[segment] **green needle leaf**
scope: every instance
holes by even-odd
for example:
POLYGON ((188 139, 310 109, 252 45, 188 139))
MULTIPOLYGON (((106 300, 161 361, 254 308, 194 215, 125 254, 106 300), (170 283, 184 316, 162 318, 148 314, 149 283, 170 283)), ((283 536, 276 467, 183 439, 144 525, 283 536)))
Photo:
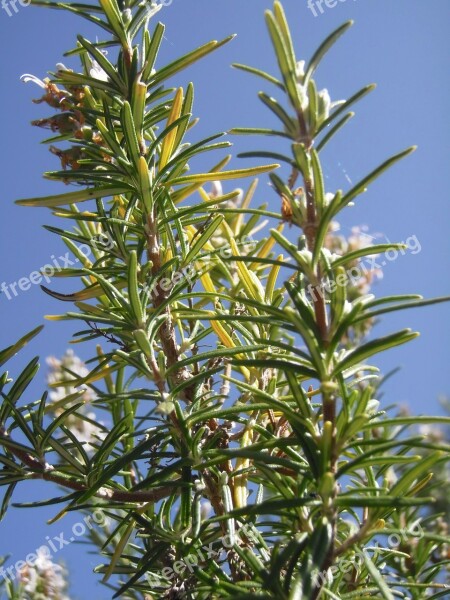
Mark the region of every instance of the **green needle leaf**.
POLYGON ((14 344, 1 351, 0 352, 0 366, 2 365, 18 353, 21 349, 27 345, 29 341, 39 334, 42 330, 44 326, 42 325, 37 327, 25 335, 21 338, 14 344))
POLYGON ((270 164, 263 166, 246 168, 227 171, 222 171, 199 174, 189 175, 180 177, 168 182, 164 182, 164 185, 168 186, 172 186, 184 184, 199 184, 219 180, 221 181, 226 180, 238 179, 242 177, 252 177, 269 172, 280 167, 280 164, 270 164))
POLYGON ((35 198, 22 199, 15 202, 22 206, 43 207, 55 207, 73 204, 89 200, 128 193, 134 189, 126 183, 122 186, 110 185, 102 186, 95 188, 90 188, 68 193, 35 198))

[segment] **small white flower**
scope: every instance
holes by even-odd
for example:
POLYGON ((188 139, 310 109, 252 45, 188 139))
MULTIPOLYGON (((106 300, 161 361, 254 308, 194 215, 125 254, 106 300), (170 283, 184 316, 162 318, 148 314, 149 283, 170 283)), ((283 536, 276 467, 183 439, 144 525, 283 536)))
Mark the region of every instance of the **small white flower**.
POLYGON ((306 87, 300 83, 297 83, 297 87, 299 94, 301 106, 304 112, 305 111, 306 111, 309 105, 309 99, 306 87))
POLYGON ((380 403, 379 401, 375 399, 370 399, 367 405, 367 413, 370 415, 375 414, 380 411, 379 410, 380 403))
POLYGON ((444 434, 442 430, 436 427, 430 426, 432 425, 419 425, 418 430, 419 434, 427 438, 427 441, 438 443, 444 441, 444 434))
POLYGON ((297 62, 296 66, 296 70, 297 88, 299 92, 300 99, 303 110, 306 110, 309 104, 308 92, 307 87, 303 85, 304 81, 305 73, 305 62, 306 61, 302 60, 297 62))
POLYGON ((46 362, 51 368, 56 370, 56 369, 60 367, 61 363, 61 361, 55 357, 54 356, 50 356, 46 358, 46 362))
POLYGON ((32 82, 34 83, 43 89, 47 89, 47 86, 45 82, 37 77, 31 74, 23 74, 20 78, 21 81, 25 83, 32 82))
POLYGON ((70 600, 68 596, 64 593, 67 587, 67 583, 65 579, 65 571, 62 566, 54 563, 50 560, 47 547, 42 547, 36 551, 37 558, 32 564, 28 563, 22 568, 18 574, 18 578, 23 587, 24 594, 21 600, 31 600, 38 597, 43 597, 42 592, 44 589, 46 600, 70 600))
POLYGON ((92 60, 92 66, 89 72, 90 76, 98 80, 107 82, 109 79, 107 74, 106 73, 95 60, 92 60))
POLYGON ((129 24, 131 22, 132 18, 132 11, 128 8, 122 12, 123 20, 125 24, 129 24))
POLYGON ((153 1, 151 2, 147 2, 144 0, 138 4, 140 5, 138 6, 144 7, 146 8, 147 16, 148 18, 152 18, 159 10, 161 10, 164 5, 163 3, 153 1))
MULTIPOLYGON (((324 201, 325 206, 328 206, 333 200, 335 198, 335 194, 331 193, 332 192, 328 192, 325 194, 324 201)), ((335 223, 337 222, 333 222, 331 223, 335 223)))
POLYGON ((356 250, 366 248, 373 244, 372 243, 376 236, 369 235, 367 232, 368 230, 368 226, 354 226, 351 230, 351 234, 348 239, 349 248, 352 250, 356 250))
POLYGON ((302 81, 305 74, 305 60, 300 60, 302 61, 298 61, 296 65, 296 75, 298 80, 301 81, 302 81))
POLYGON ((200 493, 204 491, 206 489, 206 485, 205 484, 202 480, 198 479, 195 479, 194 484, 194 488, 196 493, 200 493))
POLYGON ((398 480, 398 478, 393 467, 389 466, 386 472, 385 477, 386 482, 390 489, 398 480))
POLYGON ((212 506, 210 501, 208 500, 202 500, 201 503, 200 511, 202 520, 204 520, 208 519, 212 512, 212 506))
POLYGON ((237 208, 241 205, 243 198, 244 194, 242 189, 237 189, 238 195, 230 199, 225 203, 220 205, 222 206, 221 207, 229 209, 233 209, 237 208))
POLYGON ((310 251, 305 248, 304 250, 298 251, 297 255, 307 264, 312 264, 313 255, 311 251, 310 251))
MULTIPOLYGON (((56 416, 60 415, 75 402, 83 401, 88 406, 97 396, 88 388, 77 388, 70 381, 76 378, 85 378, 89 372, 82 360, 74 354, 73 350, 67 350, 61 360, 54 357, 47 357, 47 363, 50 368, 47 378, 48 385, 63 384, 52 387, 49 393, 49 400, 54 405, 52 412, 56 416), (78 392, 82 395, 75 400, 66 401, 66 398, 78 392)), ((87 412, 84 406, 78 410, 91 421, 87 421, 75 413, 68 415, 65 421, 66 426, 84 446, 88 453, 95 450, 95 444, 105 438, 105 431, 101 428, 102 422, 97 424, 90 422, 97 420, 94 412, 87 412)))
POLYGON ((223 190, 222 185, 220 181, 213 181, 211 185, 211 189, 209 193, 210 198, 214 198, 219 197, 223 195, 223 190))
POLYGON ((352 303, 347 300, 344 301, 343 314, 346 315, 350 313, 353 307, 352 303))
POLYGON ((27 573, 21 573, 20 576, 22 580, 25 584, 24 591, 30 594, 35 594, 38 582, 38 577, 36 569, 28 569, 27 573))
POLYGON ((319 112, 319 116, 321 121, 325 121, 329 117, 331 106, 331 101, 329 93, 327 89, 323 89, 318 93, 319 107, 318 105, 319 112))
MULTIPOLYGON (((70 426, 69 428, 76 436, 79 442, 81 443, 88 454, 95 451, 97 445, 106 437, 106 433, 97 426, 82 419, 78 419, 76 426, 70 426)), ((96 416, 95 413, 88 413, 87 417, 92 420, 96 420, 96 416)))
POLYGON ((322 252, 324 256, 329 262, 333 262, 343 257, 339 256, 341 255, 332 252, 328 249, 327 248, 323 248, 322 252))
MULTIPOLYGON (((50 368, 47 378, 47 382, 49 386, 53 386, 59 382, 65 382, 64 385, 53 387, 49 393, 49 399, 54 403, 58 402, 66 397, 79 391, 83 391, 69 383, 73 378, 85 378, 89 373, 89 371, 79 357, 74 354, 73 350, 67 350, 61 361, 54 357, 49 357, 45 360, 50 368), (67 369, 75 375, 70 374, 64 369, 67 369)), ((93 393, 90 389, 86 388, 82 398, 87 403, 91 402, 95 397, 93 393)))

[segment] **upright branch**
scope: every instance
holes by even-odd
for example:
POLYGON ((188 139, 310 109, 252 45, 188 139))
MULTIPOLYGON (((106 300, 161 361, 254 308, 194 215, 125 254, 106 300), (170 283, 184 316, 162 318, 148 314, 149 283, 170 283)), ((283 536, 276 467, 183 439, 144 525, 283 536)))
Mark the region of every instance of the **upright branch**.
MULTIPOLYGON (((222 132, 196 140, 193 85, 171 88, 180 71, 232 40, 211 41, 161 66, 165 27, 153 19, 166 4, 124 0, 102 0, 94 4, 33 0, 34 4, 70 12, 100 26, 105 39, 93 42, 80 35, 69 55, 81 60, 80 73, 61 64, 43 80, 27 73, 22 80, 37 84, 53 114, 32 124, 52 131, 50 153, 62 166, 45 177, 71 186, 68 192, 17 201, 21 205, 50 208, 63 225, 47 227, 76 259, 57 273, 76 282, 75 292, 59 293, 54 282, 42 288, 52 299, 72 305, 66 313, 47 317, 78 324, 71 340, 95 351, 86 363, 69 350, 62 358, 48 357, 48 393, 27 399, 27 388, 40 367, 34 357, 13 382, 5 371, 0 377, 0 484, 6 490, 0 512, 4 516, 19 481, 40 480, 59 486, 66 493, 43 503, 58 506, 57 519, 72 510, 99 511, 114 522, 111 530, 89 532, 106 564, 96 567, 118 598, 269 598, 280 600, 374 596, 392 600, 398 591, 441 595, 440 579, 448 563, 445 526, 431 507, 432 469, 440 489, 445 465, 439 437, 423 440, 410 416, 386 417, 377 398, 381 379, 370 361, 373 355, 412 340, 417 334, 407 329, 367 341, 375 320, 386 312, 433 303, 416 295, 382 298, 369 294, 373 272, 356 281, 348 276, 366 256, 406 249, 401 243, 367 245, 355 231, 349 239, 337 232, 335 217, 362 194, 378 176, 414 149, 408 149, 388 159, 349 190, 326 191, 320 152, 353 115, 348 109, 375 87, 370 84, 346 100, 332 102, 326 89, 318 91, 313 76, 325 54, 352 23, 344 23, 321 44, 308 63, 297 59, 286 16, 279 0, 265 18, 282 76, 274 76, 251 66, 234 65, 275 85, 286 98, 285 104, 261 91, 258 97, 281 123, 280 128, 236 128, 231 133, 277 136, 290 143, 285 155, 262 150, 241 154, 275 161, 252 168, 228 169, 230 155, 222 155, 202 174, 191 163, 199 154, 228 150, 231 145, 222 132), (279 211, 255 203, 259 176, 267 173, 280 201, 279 211), (418 538, 420 519, 426 509, 432 533, 418 538), (221 182, 253 178, 244 188, 225 190, 221 182), (384 539, 397 534, 402 546, 393 549, 384 539), (342 559, 351 565, 347 573, 340 572, 342 559)), ((0 353, 1 366, 40 331, 39 327, 0 353)), ((24 596, 24 581, 33 579, 28 565, 16 592, 8 583, 9 600, 24 596)), ((449 423, 450 419, 422 418, 421 424, 449 423)))

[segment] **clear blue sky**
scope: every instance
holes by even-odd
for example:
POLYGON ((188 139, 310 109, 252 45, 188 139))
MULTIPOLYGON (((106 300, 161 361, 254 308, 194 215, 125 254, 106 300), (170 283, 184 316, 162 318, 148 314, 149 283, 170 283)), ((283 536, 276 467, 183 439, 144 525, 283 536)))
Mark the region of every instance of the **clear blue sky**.
MULTIPOLYGON (((333 99, 347 98, 366 83, 377 82, 377 90, 356 107, 357 115, 323 155, 328 191, 348 186, 347 176, 354 183, 390 155, 415 143, 420 149, 379 180, 347 213, 343 228, 366 223, 372 232, 382 232, 390 241, 401 241, 416 235, 422 251, 400 257, 386 266, 384 279, 375 289, 377 294, 417 292, 428 297, 449 294, 449 211, 448 206, 449 172, 448 75, 450 3, 446 0, 340 0, 334 8, 324 8, 324 14, 314 17, 305 0, 285 0, 284 4, 294 31, 297 52, 307 58, 329 32, 350 17, 356 23, 325 60, 317 75, 319 87, 327 87, 333 99)), ((40 142, 47 133, 29 125, 30 120, 50 116, 50 107, 33 105, 30 100, 39 96, 38 87, 18 81, 23 72, 43 77, 58 62, 64 61, 63 52, 74 46, 77 32, 92 40, 102 32, 69 14, 18 5, 18 13, 10 17, 0 9, 1 87, 0 101, 1 131, 3 137, 0 236, 2 255, 0 282, 15 282, 48 262, 51 256, 65 253, 61 242, 40 226, 53 220, 49 212, 16 207, 13 199, 53 193, 56 185, 42 179, 41 172, 59 167, 57 161, 40 142)), ((237 39, 182 75, 179 84, 192 80, 196 85, 195 113, 202 118, 194 139, 235 126, 271 126, 271 116, 255 96, 260 89, 274 93, 269 84, 230 68, 231 62, 241 62, 274 71, 275 66, 264 24, 263 11, 271 6, 270 0, 176 0, 159 15, 168 28, 161 56, 162 64, 206 41, 237 33, 237 39)), ((379 333, 408 326, 421 332, 421 338, 390 353, 377 363, 386 372, 399 365, 402 370, 386 385, 384 403, 408 404, 415 413, 439 412, 438 395, 448 392, 449 306, 441 305, 387 317, 378 328, 379 333)), ((43 509, 32 511, 13 509, 0 526, 0 555, 10 553, 14 563, 61 531, 70 536, 70 526, 78 519, 66 519, 50 528, 44 523, 55 511, 43 509)), ((23 333, 43 322, 43 314, 63 312, 64 307, 34 287, 10 301, 1 295, 0 347, 5 347, 23 333)), ((68 564, 72 577, 71 598, 105 600, 111 596, 89 571, 101 560, 87 555, 85 547, 73 544, 56 555, 68 564)), ((35 355, 63 354, 75 325, 48 323, 42 335, 11 366, 11 371, 35 355)), ((28 485, 20 487, 15 500, 50 497, 55 490, 28 485)), ((256 201, 270 201, 276 207, 277 199, 263 178, 256 201)), ((255 149, 259 139, 235 138, 235 152, 255 149)), ((45 365, 35 385, 27 394, 30 401, 43 386, 45 365)), ((251 164, 238 159, 232 164, 251 164)))

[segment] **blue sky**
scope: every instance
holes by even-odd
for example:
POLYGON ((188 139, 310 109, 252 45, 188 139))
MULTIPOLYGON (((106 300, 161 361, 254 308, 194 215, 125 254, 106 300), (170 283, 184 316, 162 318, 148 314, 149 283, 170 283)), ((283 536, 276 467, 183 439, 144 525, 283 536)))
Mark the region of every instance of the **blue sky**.
MULTIPOLYGON (((315 18, 305 0, 285 0, 284 5, 293 29, 298 56, 308 58, 326 35, 345 20, 354 19, 355 24, 324 61, 316 77, 319 87, 327 87, 333 100, 346 98, 367 83, 377 82, 377 90, 356 107, 357 115, 323 155, 327 190, 349 187, 392 154, 416 143, 419 150, 374 184, 341 221, 344 234, 354 225, 367 224, 370 232, 380 232, 391 241, 404 241, 414 235, 420 244, 420 252, 409 252, 386 264, 383 280, 375 287, 375 294, 420 293, 428 297, 449 294, 448 258, 449 254, 448 163, 449 126, 447 117, 449 40, 447 26, 450 15, 449 0, 345 0, 315 18)), ((58 62, 64 61, 63 52, 74 46, 77 32, 92 40, 102 32, 66 13, 18 5, 18 12, 10 17, 0 9, 1 86, 0 103, 3 136, 0 235, 2 258, 0 282, 16 282, 66 251, 56 237, 41 227, 55 220, 47 211, 14 206, 14 199, 52 193, 58 185, 42 179, 42 171, 58 168, 57 161, 40 142, 46 133, 29 125, 29 121, 51 115, 48 109, 30 102, 40 94, 38 88, 19 82, 21 73, 32 73, 42 78, 58 62)), ((262 12, 272 4, 267 0, 175 0, 159 14, 167 29, 161 56, 161 65, 206 41, 237 33, 237 39, 178 77, 178 86, 193 80, 196 89, 195 114, 201 118, 194 139, 237 126, 272 126, 274 120, 255 95, 261 90, 275 94, 270 85, 229 67, 235 61, 276 71, 262 12)), ((377 364, 386 372, 400 365, 401 371, 386 384, 384 402, 409 405, 413 413, 439 413, 438 396, 448 392, 449 307, 445 304, 386 317, 376 330, 381 333, 408 326, 422 333, 419 339, 384 356, 377 364)), ((78 519, 65 519, 49 529, 45 522, 55 511, 44 509, 33 511, 12 509, 0 527, 0 554, 11 553, 13 563, 64 530, 70 538, 70 528, 78 519)), ((63 307, 34 286, 11 300, 0 294, 0 347, 4 347, 43 321, 43 314, 63 312, 63 307)), ((89 572, 100 560, 75 543, 56 554, 68 564, 72 577, 71 598, 105 600, 111 596, 89 572)), ((47 323, 44 332, 11 365, 11 372, 35 355, 63 354, 75 326, 69 324, 47 323)), ((50 497, 54 490, 30 485, 20 487, 15 500, 50 497)), ((262 177, 256 202, 268 201, 275 208, 278 200, 262 177)), ((235 153, 258 148, 258 138, 233 138, 235 153)), ((45 364, 30 394, 37 396, 44 385, 45 364)), ((247 166, 252 162, 234 159, 232 165, 247 166)))

